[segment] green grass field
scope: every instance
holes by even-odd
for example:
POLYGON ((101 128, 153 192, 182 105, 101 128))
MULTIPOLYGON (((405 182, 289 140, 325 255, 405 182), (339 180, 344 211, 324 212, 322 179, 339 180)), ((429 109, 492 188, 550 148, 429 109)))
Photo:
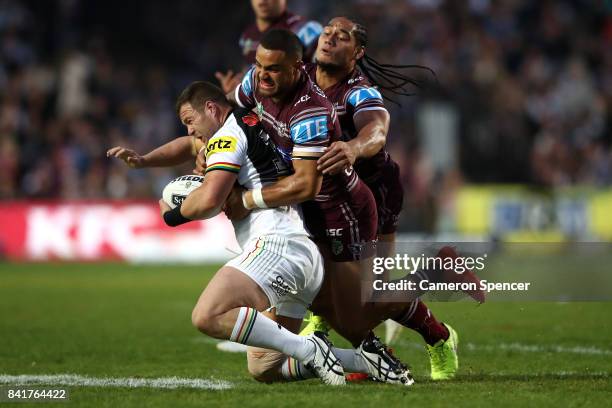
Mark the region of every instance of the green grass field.
MULTIPOLYGON (((410 388, 368 383, 351 384, 341 389, 326 387, 313 380, 301 383, 266 385, 250 380, 244 355, 216 351, 215 341, 200 334, 191 326, 190 315, 195 300, 214 272, 215 267, 173 266, 132 266, 121 264, 0 264, 0 377, 22 375, 73 374, 95 378, 144 378, 177 377, 222 380, 230 387, 224 390, 182 388, 174 389, 85 386, 70 386, 70 406, 90 407, 293 406, 446 406, 609 406, 612 400, 612 303, 491 303, 480 306, 466 302, 429 304, 438 318, 453 325, 460 335, 460 374, 455 381, 436 384, 428 380, 428 360, 420 339, 415 333, 404 331, 395 349, 397 354, 411 365, 417 384, 410 388)), ((334 338, 337 345, 348 345, 339 338, 334 338)), ((42 406, 37 403, 14 406, 42 406)))

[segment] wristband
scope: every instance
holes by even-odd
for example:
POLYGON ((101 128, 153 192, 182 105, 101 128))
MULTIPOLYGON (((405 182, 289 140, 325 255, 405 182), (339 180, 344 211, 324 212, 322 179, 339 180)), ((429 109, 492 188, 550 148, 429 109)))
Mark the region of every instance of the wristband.
POLYGON ((181 209, 181 204, 173 209, 164 213, 163 217, 165 222, 168 226, 173 227, 189 222, 191 220, 183 216, 180 211, 181 209))
POLYGON ((263 199, 262 190, 261 188, 257 188, 259 189, 255 189, 251 190, 254 203, 256 207, 264 209, 268 207, 263 199))
POLYGON ((248 201, 246 197, 247 193, 250 190, 247 190, 243 191, 241 196, 242 198, 242 202, 245 209, 250 210, 254 208, 254 206, 249 205, 248 201))

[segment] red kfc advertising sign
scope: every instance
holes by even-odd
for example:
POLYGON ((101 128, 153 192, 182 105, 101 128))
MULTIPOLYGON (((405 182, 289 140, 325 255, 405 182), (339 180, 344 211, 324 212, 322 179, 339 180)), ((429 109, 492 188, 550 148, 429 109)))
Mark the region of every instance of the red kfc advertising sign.
POLYGON ((61 203, 5 202, 0 204, 0 253, 3 258, 11 260, 65 260, 84 261, 107 260, 126 260, 136 262, 219 262, 229 259, 238 248, 231 224, 222 214, 208 221, 194 222, 175 228, 166 227, 159 214, 157 202, 118 203, 114 202, 75 202, 61 203))

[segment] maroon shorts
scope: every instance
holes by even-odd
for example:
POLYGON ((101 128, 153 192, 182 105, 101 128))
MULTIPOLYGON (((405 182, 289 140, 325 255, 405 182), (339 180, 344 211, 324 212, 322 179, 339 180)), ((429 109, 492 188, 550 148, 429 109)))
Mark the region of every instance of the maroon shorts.
POLYGON ((354 261, 373 256, 377 237, 377 218, 376 203, 370 189, 360 179, 345 200, 335 203, 310 201, 302 204, 305 222, 308 229, 316 242, 328 248, 334 262, 341 262, 354 261))
POLYGON ((385 165, 380 177, 374 181, 367 184, 371 190, 376 201, 378 217, 378 234, 391 234, 396 232, 400 213, 402 209, 404 193, 400 178, 399 165, 390 158, 385 165))

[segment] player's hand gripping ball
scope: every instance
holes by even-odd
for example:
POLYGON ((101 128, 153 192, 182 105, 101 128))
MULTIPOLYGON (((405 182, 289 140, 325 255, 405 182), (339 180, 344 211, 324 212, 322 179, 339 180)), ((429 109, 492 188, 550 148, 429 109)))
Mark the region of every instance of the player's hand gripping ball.
POLYGON ((176 178, 168 183, 163 190, 162 197, 163 201, 172 209, 181 204, 186 197, 195 189, 202 185, 204 178, 203 176, 195 175, 184 175, 176 178))

